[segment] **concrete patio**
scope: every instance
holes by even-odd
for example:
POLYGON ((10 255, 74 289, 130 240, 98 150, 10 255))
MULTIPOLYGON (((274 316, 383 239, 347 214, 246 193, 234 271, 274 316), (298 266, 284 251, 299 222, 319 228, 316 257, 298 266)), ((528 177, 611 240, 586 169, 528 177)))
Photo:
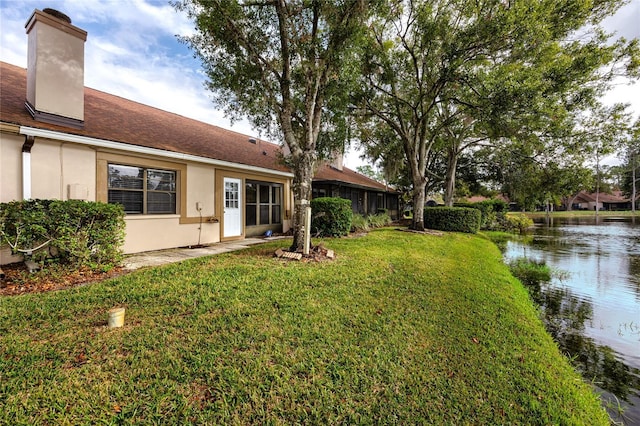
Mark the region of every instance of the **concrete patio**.
POLYGON ((288 237, 271 237, 247 238, 243 240, 216 243, 202 247, 194 248, 178 248, 144 252, 127 255, 122 263, 126 269, 134 270, 144 267, 160 266, 165 264, 179 262, 188 259, 207 256, 245 249, 251 246, 288 237))

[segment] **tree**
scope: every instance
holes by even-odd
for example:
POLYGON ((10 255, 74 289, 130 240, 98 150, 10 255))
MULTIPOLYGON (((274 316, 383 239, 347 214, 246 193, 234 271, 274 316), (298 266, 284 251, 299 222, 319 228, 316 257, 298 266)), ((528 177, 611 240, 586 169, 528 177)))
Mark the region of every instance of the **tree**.
POLYGON ((581 147, 587 159, 589 158, 595 162, 595 187, 596 201, 595 216, 598 217, 599 194, 601 190, 602 176, 602 166, 601 162, 604 157, 617 151, 625 141, 630 130, 630 115, 626 110, 626 104, 617 104, 610 106, 605 106, 600 103, 595 103, 591 109, 582 113, 577 119, 577 130, 571 139, 575 145, 581 147))
POLYGON ((627 138, 623 142, 621 153, 624 164, 619 167, 622 175, 620 186, 626 196, 631 199, 632 208, 632 212, 635 213, 638 196, 638 186, 640 182, 640 119, 637 119, 627 138))
POLYGON ((383 175, 380 171, 375 169, 370 165, 357 166, 356 171, 361 174, 379 182, 386 182, 386 180, 383 175))
POLYGON ((367 19, 369 2, 362 0, 347 0, 340 2, 328 2, 317 0, 287 2, 283 0, 264 1, 181 0, 173 4, 177 9, 185 12, 195 22, 196 34, 181 38, 201 60, 208 79, 207 86, 213 92, 215 102, 232 118, 247 117, 255 127, 267 130, 272 137, 282 137, 286 162, 292 167, 294 175, 293 186, 294 202, 292 250, 302 250, 304 243, 304 214, 311 198, 311 184, 319 158, 332 151, 346 140, 345 96, 349 91, 348 85, 354 81, 357 69, 351 66, 351 49, 356 46, 367 19))
POLYGON ((568 132, 567 116, 572 109, 584 108, 601 93, 605 83, 621 72, 634 73, 638 70, 637 41, 628 43, 622 39, 610 44, 607 36, 597 25, 621 6, 619 1, 577 2, 569 0, 550 2, 527 1, 507 2, 496 0, 457 0, 399 1, 389 3, 389 13, 372 23, 370 43, 364 53, 363 84, 366 88, 356 98, 361 114, 360 126, 366 129, 381 125, 392 129, 396 136, 392 141, 402 146, 413 184, 414 228, 421 229, 425 189, 431 180, 442 179, 430 169, 435 153, 448 153, 447 192, 452 194, 457 159, 464 151, 487 139, 495 143, 517 137, 530 143, 548 143, 559 139, 550 137, 549 133, 568 132))

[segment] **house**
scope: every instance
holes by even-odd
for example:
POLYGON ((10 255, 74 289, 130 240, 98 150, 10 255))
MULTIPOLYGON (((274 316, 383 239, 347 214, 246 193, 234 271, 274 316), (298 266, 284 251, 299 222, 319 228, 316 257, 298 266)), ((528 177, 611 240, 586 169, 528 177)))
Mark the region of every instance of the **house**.
POLYGON ((338 197, 350 200, 354 214, 368 215, 386 211, 392 219, 399 219, 399 193, 389 188, 383 184, 343 166, 340 155, 336 160, 319 168, 314 177, 312 185, 312 198, 323 197, 338 197))
MULTIPOLYGON (((0 62, 0 202, 28 199, 72 199, 118 203, 125 207, 126 235, 123 250, 127 253, 212 243, 262 235, 267 231, 286 232, 292 227, 293 198, 292 189, 293 172, 279 161, 281 154, 278 145, 164 111, 84 86, 84 43, 88 34, 59 12, 35 10, 25 26, 28 37, 28 69, 0 62)), ((337 175, 325 164, 319 170, 316 182, 319 192, 335 194, 329 181, 341 187, 336 193, 351 198, 358 211, 369 212, 383 207, 394 210, 393 200, 379 197, 385 186, 345 168, 337 175), (346 179, 342 187, 339 178, 346 179)), ((0 264, 20 261, 5 248, 0 251, 0 264)))
MULTIPOLYGON (((29 46, 27 70, 0 62, 0 202, 24 199, 73 199, 122 203, 126 212, 126 235, 124 251, 129 253, 238 239, 253 235, 261 235, 267 230, 286 232, 291 226, 293 199, 291 188, 293 173, 278 160, 279 149, 277 145, 84 87, 84 44, 87 33, 61 17, 36 10, 26 24, 29 46)), ((5 248, 0 263, 14 261, 5 248)))
POLYGON ((632 210, 631 200, 623 195, 621 191, 614 191, 610 194, 606 193, 597 193, 597 204, 596 201, 596 193, 589 193, 585 191, 581 191, 573 198, 571 208, 573 210, 590 210, 595 211, 597 205, 599 211, 604 210, 610 211, 617 210, 632 210))

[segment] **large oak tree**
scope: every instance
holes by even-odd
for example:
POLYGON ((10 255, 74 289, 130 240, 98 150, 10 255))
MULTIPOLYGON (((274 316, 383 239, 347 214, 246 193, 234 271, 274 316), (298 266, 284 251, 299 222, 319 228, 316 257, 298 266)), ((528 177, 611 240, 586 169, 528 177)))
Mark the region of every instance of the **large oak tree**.
POLYGON ((281 138, 283 142, 285 161, 292 167, 294 174, 293 250, 302 250, 304 242, 304 214, 311 197, 311 183, 320 157, 344 142, 346 133, 345 102, 349 83, 354 81, 355 71, 352 66, 350 53, 365 27, 370 2, 362 0, 347 0, 328 2, 320 0, 271 1, 181 0, 174 5, 186 13, 195 23, 196 33, 183 39, 201 60, 208 79, 208 88, 213 92, 216 103, 234 118, 245 117, 256 127, 268 131, 271 136, 281 138))
POLYGON ((442 179, 431 166, 443 163, 435 158, 447 154, 449 191, 453 191, 457 157, 481 141, 491 141, 498 150, 502 141, 516 138, 538 146, 553 142, 558 135, 571 134, 571 124, 568 120, 578 109, 590 107, 616 73, 636 72, 638 66, 637 43, 621 40, 611 43, 598 26, 601 21, 615 12, 623 3, 613 0, 575 2, 571 0, 538 1, 471 0, 388 1, 388 11, 371 25, 371 37, 363 56, 363 89, 355 96, 365 141, 377 126, 386 126, 395 134, 391 141, 403 148, 406 165, 413 184, 414 228, 422 230, 425 190, 434 179, 442 179))

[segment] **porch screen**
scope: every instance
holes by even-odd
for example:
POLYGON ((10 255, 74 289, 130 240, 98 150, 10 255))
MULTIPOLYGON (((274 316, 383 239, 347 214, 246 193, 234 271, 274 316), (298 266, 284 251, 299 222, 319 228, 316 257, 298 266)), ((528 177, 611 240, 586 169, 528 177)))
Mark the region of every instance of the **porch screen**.
POLYGON ((176 181, 177 175, 175 171, 163 170, 115 164, 108 164, 108 202, 122 204, 126 214, 176 214, 176 181))
POLYGON ((282 185, 273 183, 252 181, 247 181, 246 186, 246 226, 280 224, 282 221, 282 185))

